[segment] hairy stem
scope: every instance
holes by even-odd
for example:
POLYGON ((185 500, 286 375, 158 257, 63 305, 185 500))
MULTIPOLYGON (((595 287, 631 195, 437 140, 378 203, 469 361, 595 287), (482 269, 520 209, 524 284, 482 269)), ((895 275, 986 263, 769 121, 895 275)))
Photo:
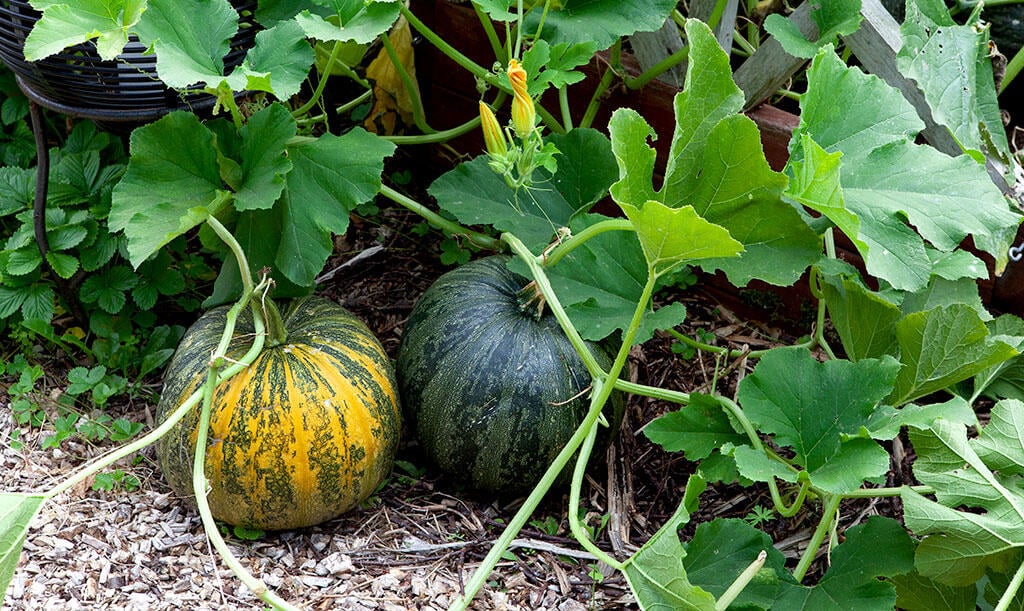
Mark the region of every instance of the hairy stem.
POLYGON ((445 218, 416 201, 385 185, 381 186, 380 194, 418 214, 434 226, 453 235, 466 237, 475 245, 486 249, 499 251, 503 249, 499 241, 491 237, 469 229, 455 222, 445 218))
POLYGON ((802 581, 829 531, 837 515, 839 505, 843 495, 828 495, 826 500, 821 519, 812 536, 805 551, 793 572, 793 576, 798 582, 802 581))
POLYGON ((568 131, 573 129, 573 122, 568 97, 568 91, 566 86, 558 87, 558 97, 560 110, 562 117, 562 123, 565 130, 568 131))
POLYGON ((1013 81, 1024 67, 1024 47, 1018 51, 1008 63, 1002 80, 1000 83, 998 93, 1002 94, 1013 81))
POLYGON ((717 600, 715 606, 716 611, 725 611, 761 569, 766 561, 767 555, 766 551, 762 550, 755 559, 717 600))
MULTIPOLYGON (((196 504, 204 526, 205 533, 224 562, 241 582, 261 599, 278 609, 298 609, 271 592, 264 583, 249 572, 232 552, 220 534, 218 526, 211 512, 207 498, 208 484, 205 474, 205 460, 209 426, 214 395, 218 382, 220 365, 223 361, 224 353, 219 347, 211 360, 206 381, 201 389, 203 398, 197 430, 196 449, 193 465, 193 487, 196 504)), ((230 339, 233 334, 236 320, 244 301, 240 301, 229 310, 225 324, 224 337, 230 339)), ((255 337, 262 337, 264 326, 258 307, 253 307, 255 337)))
POLYGON ((475 76, 495 86, 500 86, 497 78, 488 70, 480 66, 446 42, 411 12, 404 2, 399 2, 400 12, 409 22, 411 26, 415 29, 429 42, 444 54, 475 76))
POLYGON ((477 3, 471 3, 472 6, 487 37, 493 53, 497 61, 504 65, 508 62, 508 54, 500 40, 489 16, 477 3))
POLYGON ((995 607, 995 611, 1005 611, 1011 609, 1017 594, 1024 580, 1024 563, 1022 563, 1015 572, 1010 582, 995 607))
POLYGON ((571 482, 570 491, 568 516, 570 529, 577 541, 600 561, 617 570, 624 570, 625 565, 602 550, 591 540, 579 518, 580 496, 587 464, 595 443, 599 427, 593 426, 585 438, 576 461, 571 482))
POLYGON ((621 56, 621 40, 611 47, 609 63, 597 84, 582 118, 579 124, 582 128, 590 127, 593 123, 601 104, 601 100, 610 87, 616 75, 616 70, 612 67, 617 65, 621 56))
POLYGON ((619 379, 615 379, 615 389, 629 393, 654 398, 680 404, 688 404, 691 396, 687 393, 656 387, 644 385, 619 379))
POLYGON ((729 358, 739 358, 745 355, 749 358, 758 358, 764 355, 769 350, 754 350, 750 351, 736 350, 720 346, 716 346, 702 342, 685 335, 674 329, 670 328, 665 330, 668 333, 675 339, 681 343, 699 350, 711 353, 720 354, 729 358))
POLYGON ((254 292, 255 286, 245 252, 239 243, 225 226, 212 215, 206 218, 206 222, 229 248, 235 257, 238 264, 239 269, 243 286, 242 292, 243 296, 249 296, 254 292))
POLYGON ((909 489, 923 495, 934 494, 935 490, 933 487, 924 485, 916 485, 914 486, 893 487, 861 488, 856 490, 843 493, 843 498, 869 498, 899 496, 904 490, 909 489))
POLYGON ((546 255, 543 263, 545 267, 553 266, 573 250, 585 243, 590 239, 607 231, 631 231, 635 228, 629 219, 608 219, 589 226, 578 234, 561 242, 546 255))
POLYGON ((319 75, 318 83, 310 98, 301 106, 292 112, 293 116, 298 117, 306 114, 319 103, 331 72, 341 51, 342 45, 340 42, 335 42, 323 71, 319 75))
POLYGON ((437 131, 430 127, 426 121, 420 96, 418 86, 405 67, 391 41, 389 35, 385 33, 380 39, 390 59, 392 64, 404 86, 412 104, 414 124, 424 133, 431 134, 437 131))

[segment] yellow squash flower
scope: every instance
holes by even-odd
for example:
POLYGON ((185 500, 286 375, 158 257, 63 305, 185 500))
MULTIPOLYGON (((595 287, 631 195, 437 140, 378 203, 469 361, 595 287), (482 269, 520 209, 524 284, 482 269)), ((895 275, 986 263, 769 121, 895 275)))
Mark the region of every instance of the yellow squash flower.
POLYGON ((479 103, 479 111, 481 119, 481 125, 485 143, 487 150, 491 155, 505 157, 507 153, 507 146, 502 129, 496 117, 490 107, 481 100, 479 103))
POLYGON ((514 96, 511 107, 512 125, 517 135, 521 138, 525 138, 533 129, 535 124, 536 114, 533 101, 527 90, 527 73, 516 59, 511 59, 507 69, 507 75, 513 90, 514 96))

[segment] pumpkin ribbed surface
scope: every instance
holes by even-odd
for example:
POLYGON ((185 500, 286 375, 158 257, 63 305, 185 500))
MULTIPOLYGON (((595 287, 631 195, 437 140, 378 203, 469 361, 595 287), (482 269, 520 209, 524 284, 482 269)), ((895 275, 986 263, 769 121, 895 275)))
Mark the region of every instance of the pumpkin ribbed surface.
MULTIPOLYGON (((428 458, 450 477, 478 490, 506 495, 531 489, 583 420, 589 408, 589 373, 552 315, 532 316, 533 310, 520 308, 518 294, 527 281, 506 269, 507 257, 495 256, 471 262, 444 274, 420 297, 405 327, 396 367, 404 412, 428 458)), ((621 397, 616 392, 606 408, 606 417, 617 427, 622 411, 621 397)), ((608 367, 612 359, 596 344, 589 346, 602 367, 608 367)))
MULTIPOLYGON (((333 302, 316 296, 295 300, 281 315, 288 339, 280 345, 265 347, 252 365, 217 388, 212 409, 205 471, 210 483, 209 502, 213 516, 228 523, 266 530, 297 528, 316 524, 340 515, 367 498, 390 472, 399 440, 400 414, 392 366, 379 342, 362 322, 333 302)), ((227 307, 207 311, 186 333, 166 371, 164 390, 157 411, 161 421, 205 381, 209 359, 222 334, 227 307)), ((192 495, 191 475, 198 420, 198 407, 157 444, 160 466, 172 488, 181 495, 192 495)), ((252 320, 248 309, 239 319, 227 357, 239 358, 251 344, 252 320)))

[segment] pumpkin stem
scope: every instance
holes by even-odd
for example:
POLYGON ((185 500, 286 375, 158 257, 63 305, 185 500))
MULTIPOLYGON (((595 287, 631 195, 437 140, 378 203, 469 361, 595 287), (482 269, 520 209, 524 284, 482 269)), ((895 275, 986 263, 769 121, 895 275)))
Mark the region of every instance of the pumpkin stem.
POLYGON ((532 316, 537 320, 543 317, 546 300, 535 280, 530 282, 518 291, 516 295, 520 310, 532 316))
POLYGON ((260 301, 260 307, 263 313, 266 324, 267 334, 265 346, 269 348, 278 346, 286 343, 288 336, 280 310, 274 301, 265 295, 260 301))

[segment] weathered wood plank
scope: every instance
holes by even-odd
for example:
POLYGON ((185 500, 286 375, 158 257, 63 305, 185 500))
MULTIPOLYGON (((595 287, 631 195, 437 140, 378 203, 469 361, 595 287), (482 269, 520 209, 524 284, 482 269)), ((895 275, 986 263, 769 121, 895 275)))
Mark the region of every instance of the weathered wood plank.
MULTIPOLYGON (((732 46, 736 20, 738 10, 739 0, 728 0, 721 16, 714 30, 715 35, 720 45, 728 53, 732 46)), ((717 4, 717 0, 693 0, 690 4, 689 16, 708 22, 717 4)))
MULTIPOLYGON (((647 70, 662 60, 683 48, 684 44, 676 23, 670 17, 660 29, 652 32, 638 32, 629 37, 634 55, 642 70, 647 70)), ((657 79, 674 87, 681 88, 684 82, 686 70, 686 63, 682 62, 659 75, 657 79)))
MULTIPOLYGON (((775 93, 807 62, 803 59, 794 57, 786 52, 775 38, 769 38, 734 72, 734 80, 746 96, 746 109, 753 108, 775 93)), ((810 15, 811 2, 804 2, 788 17, 809 40, 816 40, 818 36, 817 26, 810 15)))

